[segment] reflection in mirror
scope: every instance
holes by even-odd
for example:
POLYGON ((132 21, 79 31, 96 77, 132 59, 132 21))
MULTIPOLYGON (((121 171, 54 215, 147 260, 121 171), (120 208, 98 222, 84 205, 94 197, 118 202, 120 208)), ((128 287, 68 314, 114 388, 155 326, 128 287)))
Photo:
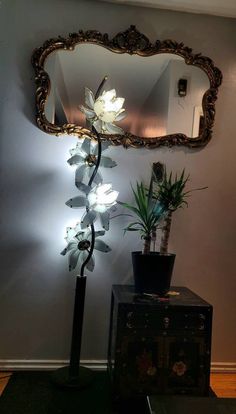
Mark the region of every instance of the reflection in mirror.
POLYGON ((199 136, 200 116, 202 112, 202 101, 204 93, 209 89, 210 85, 209 79, 203 70, 194 66, 187 65, 182 57, 172 54, 160 54, 147 57, 124 54, 120 56, 102 47, 90 44, 78 44, 73 52, 61 50, 49 55, 45 63, 45 68, 49 75, 51 82, 51 88, 45 109, 46 117, 50 123, 61 125, 69 123, 86 127, 84 115, 79 111, 79 105, 83 103, 85 85, 93 91, 100 80, 107 74, 108 78, 106 89, 110 89, 112 85, 116 90, 118 95, 125 96, 128 116, 119 124, 122 129, 137 136, 148 137, 164 136, 169 134, 182 133, 189 137, 195 137, 199 136), (178 95, 178 84, 180 79, 186 79, 186 92, 185 96, 178 95))
POLYGON ((194 147, 206 145, 211 138, 215 115, 215 103, 222 78, 222 74, 209 57, 193 53, 191 48, 173 40, 157 40, 153 43, 133 25, 128 30, 119 33, 110 39, 108 35, 93 30, 71 33, 68 38, 60 37, 48 40, 32 54, 32 63, 35 71, 36 91, 36 120, 39 127, 45 132, 57 135, 74 134, 81 138, 85 133, 96 139, 86 126, 84 117, 78 107, 83 101, 85 86, 95 91, 103 76, 108 75, 107 89, 115 88, 118 95, 126 97, 127 118, 123 120, 121 126, 126 133, 122 135, 102 135, 102 139, 110 141, 112 145, 120 145, 137 148, 156 148, 161 145, 183 145, 194 147))

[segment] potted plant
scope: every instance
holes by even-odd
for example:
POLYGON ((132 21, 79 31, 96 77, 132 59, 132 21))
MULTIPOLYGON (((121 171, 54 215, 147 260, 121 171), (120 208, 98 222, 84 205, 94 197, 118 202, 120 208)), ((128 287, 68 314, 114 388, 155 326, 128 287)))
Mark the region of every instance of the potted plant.
POLYGON ((176 174, 174 178, 171 171, 168 176, 165 166, 162 164, 162 170, 163 172, 161 178, 159 174, 159 177, 155 181, 157 189, 153 193, 154 198, 159 201, 166 213, 161 230, 162 233, 160 245, 160 254, 165 255, 169 254, 168 249, 169 239, 173 213, 180 208, 188 205, 186 200, 189 195, 194 191, 205 189, 206 187, 199 188, 186 191, 185 190, 186 185, 189 179, 189 175, 185 176, 185 170, 184 168, 179 176, 176 174))
POLYGON ((139 231, 142 239, 144 240, 143 251, 132 252, 132 259, 136 292, 141 293, 154 293, 163 296, 169 291, 175 258, 175 254, 168 252, 168 246, 172 216, 173 212, 187 204, 186 199, 193 190, 185 191, 186 184, 190 177, 185 175, 184 169, 178 177, 177 173, 174 178, 172 172, 168 175, 163 164, 158 162, 153 164, 150 182, 148 190, 142 183, 136 183, 136 191, 132 186, 132 190, 134 197, 134 204, 118 202, 130 211, 136 219, 127 226, 123 231, 139 231), (162 233, 160 247, 160 251, 155 251, 157 230, 160 229, 162 233), (153 245, 153 251, 150 250, 153 245))
POLYGON ((166 257, 162 261, 159 252, 151 251, 151 243, 157 228, 167 213, 167 211, 164 206, 159 201, 153 189, 154 183, 157 179, 159 163, 155 163, 153 167, 149 188, 146 188, 142 182, 136 182, 136 189, 131 186, 134 198, 134 203, 132 204, 121 202, 117 202, 129 210, 132 213, 127 215, 134 217, 134 219, 124 230, 124 232, 131 231, 139 232, 142 240, 143 240, 143 250, 132 252, 132 258, 135 286, 136 293, 148 293, 165 294, 169 289, 172 270, 174 262, 172 264, 172 268, 167 273, 166 264, 166 257))

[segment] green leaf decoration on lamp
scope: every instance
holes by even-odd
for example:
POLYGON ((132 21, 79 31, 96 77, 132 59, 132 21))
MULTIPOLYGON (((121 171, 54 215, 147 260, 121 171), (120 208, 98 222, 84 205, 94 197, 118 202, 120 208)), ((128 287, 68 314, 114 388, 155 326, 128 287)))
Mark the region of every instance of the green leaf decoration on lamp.
POLYGON ((86 212, 85 212, 82 218, 80 223, 81 227, 81 229, 85 229, 86 227, 91 226, 94 222, 96 220, 97 216, 96 212, 94 210, 90 210, 86 212))
POLYGON ((69 199, 65 204, 70 207, 73 208, 77 208, 84 207, 89 204, 88 203, 86 197, 82 196, 76 196, 76 197, 69 199))

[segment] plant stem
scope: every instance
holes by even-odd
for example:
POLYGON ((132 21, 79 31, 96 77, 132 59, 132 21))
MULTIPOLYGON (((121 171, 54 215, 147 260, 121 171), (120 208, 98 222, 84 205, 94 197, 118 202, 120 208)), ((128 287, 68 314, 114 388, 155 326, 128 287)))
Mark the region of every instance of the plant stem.
POLYGON ((150 252, 151 238, 150 236, 146 236, 144 239, 143 252, 141 253, 145 254, 149 254, 150 252))
POLYGON ((152 231, 151 237, 152 245, 152 251, 155 251, 156 242, 157 234, 156 229, 155 227, 152 231))
POLYGON ((164 224, 162 230, 162 235, 160 247, 160 254, 167 254, 168 252, 168 246, 170 231, 172 219, 172 211, 169 211, 167 216, 164 221, 164 224))

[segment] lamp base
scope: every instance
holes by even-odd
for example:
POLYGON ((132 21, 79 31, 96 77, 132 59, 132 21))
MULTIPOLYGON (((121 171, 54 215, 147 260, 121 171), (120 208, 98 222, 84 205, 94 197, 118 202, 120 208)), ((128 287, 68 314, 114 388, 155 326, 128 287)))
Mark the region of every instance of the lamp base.
POLYGON ((85 388, 89 386, 93 380, 94 376, 94 372, 89 369, 85 367, 80 366, 79 371, 79 375, 77 376, 71 377, 69 374, 69 366, 64 367, 60 368, 53 372, 52 377, 52 381, 57 385, 61 387, 65 387, 72 388, 81 389, 85 388))

